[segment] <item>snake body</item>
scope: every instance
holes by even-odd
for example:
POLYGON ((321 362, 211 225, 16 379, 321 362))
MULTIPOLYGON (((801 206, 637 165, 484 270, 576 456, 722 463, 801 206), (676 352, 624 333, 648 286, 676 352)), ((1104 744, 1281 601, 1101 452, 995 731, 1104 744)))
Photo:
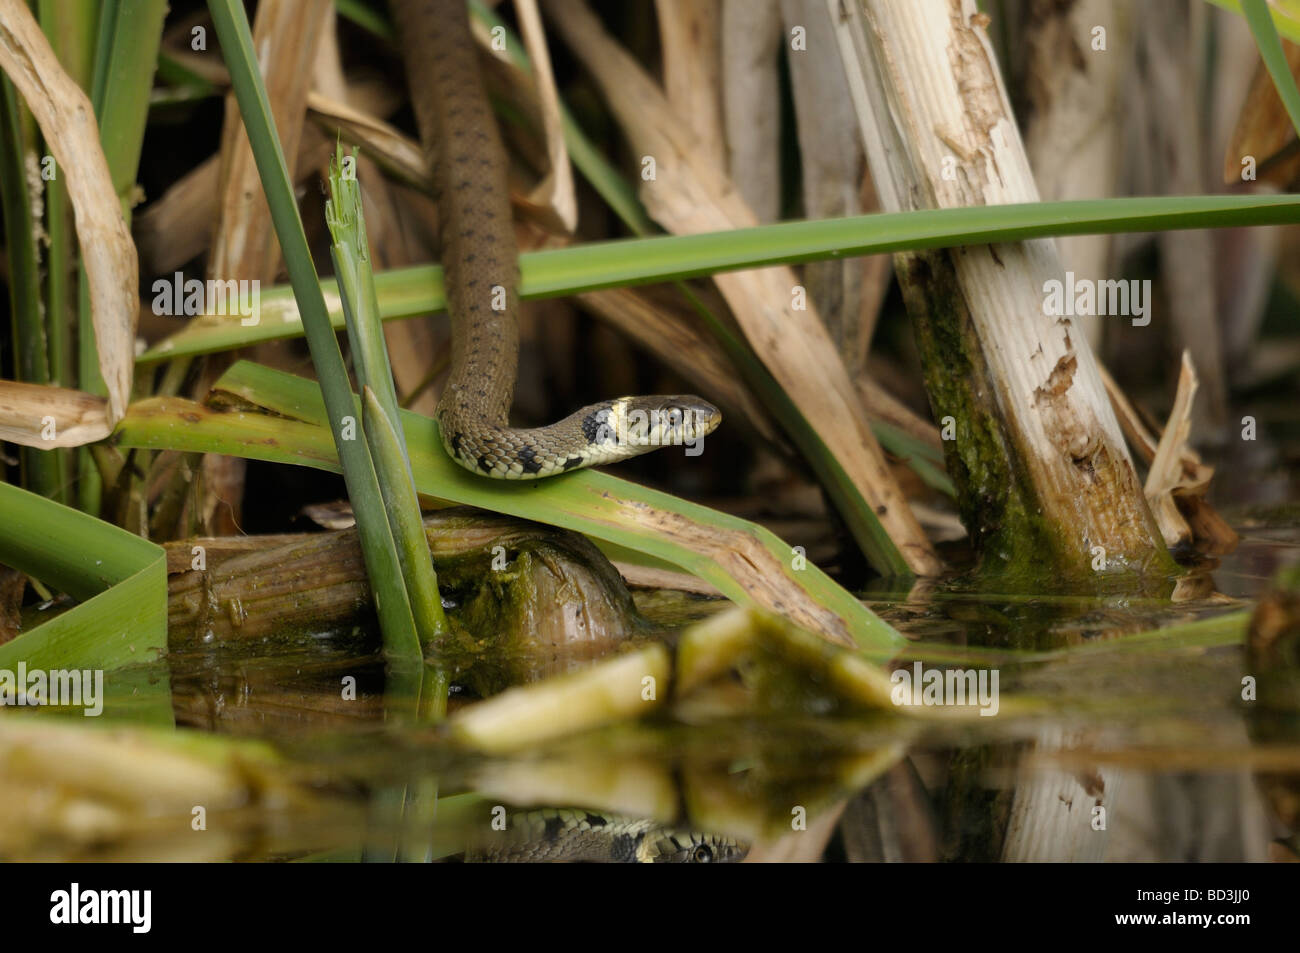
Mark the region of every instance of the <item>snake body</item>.
POLYGON ((473 862, 556 862, 671 863, 728 863, 741 861, 749 851, 747 847, 727 837, 678 829, 649 820, 599 814, 578 809, 544 809, 511 815, 506 831, 496 832, 479 847, 466 854, 466 860, 473 862))
POLYGON ((482 82, 464 0, 393 0, 391 7, 402 40, 418 126, 437 197, 447 307, 452 325, 452 350, 449 376, 436 412, 444 448, 459 464, 480 475, 502 479, 534 479, 625 459, 666 445, 694 444, 721 423, 718 409, 696 396, 624 397, 585 407, 548 427, 513 429, 508 422, 517 367, 518 335, 515 313, 519 272, 507 182, 508 160, 482 82))

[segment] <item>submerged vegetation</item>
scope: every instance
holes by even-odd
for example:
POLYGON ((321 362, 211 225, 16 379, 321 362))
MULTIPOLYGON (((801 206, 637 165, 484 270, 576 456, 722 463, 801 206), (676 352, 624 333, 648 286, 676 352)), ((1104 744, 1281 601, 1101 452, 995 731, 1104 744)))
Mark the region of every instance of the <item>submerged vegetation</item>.
POLYGON ((461 0, 295 0, 189 3, 0 2, 0 174, 7 296, 0 345, 0 859, 373 860, 894 860, 1297 859, 1297 599, 1299 452, 1295 146, 1300 120, 1300 22, 1258 0, 1065 3, 847 0, 836 23, 817 2, 471 3, 460 41, 461 0), (1245 822, 1212 846, 1184 828, 1143 840, 1159 800, 1217 798, 1245 822), (519 430, 483 422, 483 455, 452 455, 471 435, 439 399, 467 366, 473 405, 505 401, 519 430), (659 448, 609 471, 586 468, 606 445, 634 439, 659 448), (719 430, 690 432, 680 415, 717 404, 719 430), (586 405, 570 429, 542 427, 586 405))

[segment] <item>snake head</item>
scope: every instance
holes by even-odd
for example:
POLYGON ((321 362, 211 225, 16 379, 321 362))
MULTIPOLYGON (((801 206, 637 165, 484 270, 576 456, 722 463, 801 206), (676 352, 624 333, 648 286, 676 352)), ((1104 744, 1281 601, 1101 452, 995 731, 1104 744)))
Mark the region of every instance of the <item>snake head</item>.
POLYGON ((718 427, 722 419, 721 412, 713 405, 694 395, 663 395, 623 398, 617 402, 619 415, 623 421, 628 443, 639 447, 686 446, 690 456, 698 455, 700 441, 718 427))
POLYGON ((748 846, 727 837, 705 833, 660 829, 650 832, 644 840, 638 852, 638 861, 650 863, 734 863, 743 860, 748 853, 748 846))

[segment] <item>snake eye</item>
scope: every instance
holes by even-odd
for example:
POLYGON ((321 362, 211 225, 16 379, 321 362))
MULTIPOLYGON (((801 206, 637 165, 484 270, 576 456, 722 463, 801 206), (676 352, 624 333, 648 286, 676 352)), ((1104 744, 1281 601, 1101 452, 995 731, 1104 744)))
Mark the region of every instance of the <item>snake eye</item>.
POLYGON ((692 851, 690 861, 692 863, 711 863, 714 858, 712 848, 706 844, 697 844, 692 851))

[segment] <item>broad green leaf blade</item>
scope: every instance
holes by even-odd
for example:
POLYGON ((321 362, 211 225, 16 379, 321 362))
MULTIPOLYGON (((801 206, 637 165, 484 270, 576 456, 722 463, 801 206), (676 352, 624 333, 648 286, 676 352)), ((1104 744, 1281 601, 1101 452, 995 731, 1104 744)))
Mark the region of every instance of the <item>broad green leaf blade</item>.
POLYGON ((104 670, 106 691, 112 699, 137 694, 126 706, 129 715, 171 725, 172 711, 166 666, 162 665, 148 673, 126 670, 161 662, 167 650, 167 594, 165 553, 161 547, 78 511, 0 482, 0 561, 80 600, 75 607, 0 646, 0 670, 15 671, 21 661, 29 670, 79 669, 104 670))
MULTIPOLYGON (((830 220, 796 221, 708 234, 625 239, 521 254, 521 295, 529 300, 613 287, 700 277, 726 271, 919 249, 1009 242, 1054 236, 1300 223, 1300 196, 1283 195, 1149 197, 988 206, 863 215, 830 220)), ((258 341, 297 337, 304 331, 291 289, 281 286, 262 293, 259 324, 247 328, 216 315, 197 318, 188 328, 166 339, 137 359, 142 364, 247 346, 258 341)), ((433 265, 379 272, 374 279, 383 320, 416 317, 445 309, 441 268, 433 265)), ((326 291, 329 318, 336 329, 345 326, 338 294, 326 291)))

